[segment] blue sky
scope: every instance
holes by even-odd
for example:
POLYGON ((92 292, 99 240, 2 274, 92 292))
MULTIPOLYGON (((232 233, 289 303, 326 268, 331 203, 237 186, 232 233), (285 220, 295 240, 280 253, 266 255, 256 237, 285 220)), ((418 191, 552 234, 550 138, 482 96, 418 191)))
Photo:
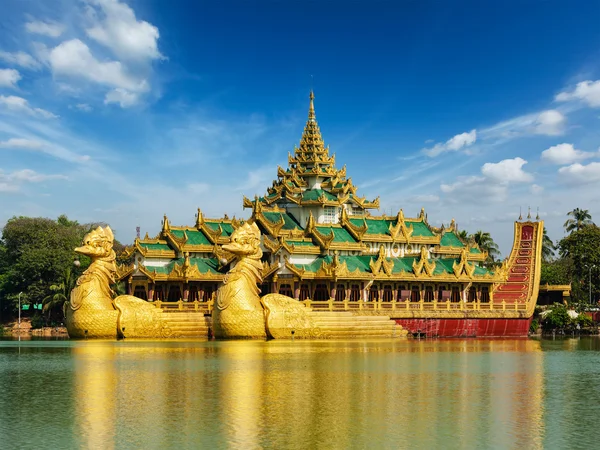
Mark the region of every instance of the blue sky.
POLYGON ((455 218, 461 228, 490 230, 505 255, 510 249, 514 221, 522 210, 539 211, 553 239, 562 238, 566 212, 576 207, 589 209, 595 219, 600 215, 597 191, 600 184, 600 3, 587 1, 451 2, 404 1, 346 2, 277 1, 247 2, 74 0, 32 1, 4 0, 0 24, 0 224, 15 215, 56 217, 64 213, 83 222, 104 221, 112 224, 120 241, 132 242, 137 224, 154 236, 165 212, 174 224, 193 224, 197 206, 208 216, 248 216, 242 209, 242 195, 263 194, 299 140, 306 119, 309 89, 314 86, 317 117, 327 144, 364 196, 381 196, 381 213, 403 209, 410 218, 425 206, 430 222, 439 225, 455 218))

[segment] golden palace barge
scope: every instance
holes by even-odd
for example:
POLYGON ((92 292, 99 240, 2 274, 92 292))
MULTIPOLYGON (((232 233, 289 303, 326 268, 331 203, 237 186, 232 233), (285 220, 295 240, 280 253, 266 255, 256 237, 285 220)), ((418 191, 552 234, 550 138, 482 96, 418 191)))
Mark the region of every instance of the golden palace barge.
MULTIPOLYGON (((394 216, 374 216, 368 211, 379 208, 379 198, 371 201, 357 195, 357 188, 346 174, 346 168, 336 169, 335 157, 324 144, 316 118, 311 91, 308 119, 298 147, 289 155, 287 168, 277 167, 277 178, 264 196, 243 200, 244 207, 253 210, 246 222, 257 224, 261 233, 263 294, 279 293, 303 302, 314 311, 350 311, 361 316, 375 315, 388 316, 411 332, 434 336, 526 336, 537 300, 540 276, 543 221, 516 221, 514 227, 514 243, 510 255, 501 266, 491 270, 482 265, 488 256, 474 244, 460 239, 454 220, 447 226, 435 227, 429 224, 424 209, 414 218, 405 217, 402 209, 394 216)), ((164 217, 161 231, 156 237, 139 239, 126 251, 133 264, 118 269, 118 279, 126 281, 129 294, 155 303, 160 308, 204 314, 209 324, 217 288, 236 258, 222 248, 244 221, 226 218, 208 219, 198 210, 194 226, 174 226, 164 217)))

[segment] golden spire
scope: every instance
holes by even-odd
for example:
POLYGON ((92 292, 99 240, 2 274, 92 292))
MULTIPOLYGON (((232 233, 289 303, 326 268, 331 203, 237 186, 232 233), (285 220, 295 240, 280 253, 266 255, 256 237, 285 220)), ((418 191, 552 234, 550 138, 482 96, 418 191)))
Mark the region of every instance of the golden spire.
POLYGON ((308 120, 314 122, 316 122, 316 116, 314 108, 314 93, 311 88, 309 99, 310 97, 310 103, 309 107, 308 120))
POLYGON ((310 98, 309 110, 308 115, 308 119, 301 138, 300 147, 295 150, 295 155, 303 155, 302 161, 306 162, 315 162, 317 156, 326 156, 328 152, 325 147, 317 121, 314 106, 314 92, 311 90, 309 98, 310 98))

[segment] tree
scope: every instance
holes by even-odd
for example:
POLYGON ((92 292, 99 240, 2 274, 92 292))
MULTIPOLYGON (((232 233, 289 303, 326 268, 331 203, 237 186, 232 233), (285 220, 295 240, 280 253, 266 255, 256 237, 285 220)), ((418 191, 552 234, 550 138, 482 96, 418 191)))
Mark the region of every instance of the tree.
POLYGON ((49 322, 52 314, 59 311, 59 316, 62 316, 62 308, 64 303, 69 300, 70 294, 76 283, 76 279, 73 274, 70 266, 65 271, 61 280, 60 283, 51 285, 49 287, 51 294, 45 297, 43 301, 43 312, 47 313, 46 321, 49 322))
POLYGON ((554 258, 556 247, 555 245, 548 235, 546 227, 545 226, 543 231, 542 250, 542 258, 544 262, 549 262, 554 258))
POLYGON ((497 245, 494 241, 489 232, 478 230, 478 231, 471 236, 471 237, 481 250, 487 252, 488 256, 486 263, 488 265, 494 265, 497 259, 501 256, 499 249, 497 245))
POLYGON ((571 269, 572 293, 572 298, 575 302, 588 304, 589 300, 590 279, 591 277, 591 292, 594 297, 600 290, 600 284, 597 274, 600 269, 600 228, 593 224, 589 224, 573 232, 559 242, 559 253, 561 257, 570 259, 572 263, 571 269))
POLYGON ((467 231, 465 230, 460 230, 462 231, 459 231, 455 234, 459 237, 458 238, 465 242, 469 239, 469 235, 467 231))
MULTIPOLYGON (((70 220, 64 215, 55 220, 44 218, 16 217, 9 219, 2 231, 0 258, 0 296, 3 300, 3 304, 13 315, 17 310, 19 292, 22 293, 21 299, 23 304, 40 303, 49 295, 53 294, 50 286, 60 284, 66 269, 73 267, 73 262, 76 255, 72 250, 80 244, 89 227, 70 220)), ((73 270, 72 277, 76 278, 89 264, 89 258, 82 256, 80 258, 81 267, 73 270)))
POLYGON ((593 224, 591 217, 588 210, 580 209, 581 208, 576 208, 566 214, 571 217, 567 219, 567 220, 563 225, 567 233, 580 230, 585 226, 593 224))

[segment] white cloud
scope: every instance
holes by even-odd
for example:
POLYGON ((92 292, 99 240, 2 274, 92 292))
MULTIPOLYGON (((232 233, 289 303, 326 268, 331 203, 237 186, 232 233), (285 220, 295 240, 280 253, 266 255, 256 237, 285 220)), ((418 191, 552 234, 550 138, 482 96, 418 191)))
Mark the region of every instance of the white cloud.
POLYGON ((576 163, 569 166, 563 167, 558 170, 559 176, 565 181, 572 184, 585 184, 600 181, 600 162, 592 162, 587 165, 583 165, 579 163, 576 163))
POLYGON ((534 195, 536 195, 541 194, 544 190, 545 189, 541 186, 536 184, 532 184, 530 188, 530 192, 534 195))
POLYGON ((13 69, 0 69, 0 87, 16 88, 18 82, 21 78, 21 76, 17 70, 13 69))
POLYGON ((469 132, 465 132, 457 135, 451 138, 444 143, 438 143, 430 148, 426 148, 422 150, 425 154, 431 157, 435 157, 444 152, 457 151, 461 149, 469 146, 476 142, 477 138, 477 131, 474 129, 469 132))
POLYGON ((58 180, 60 179, 65 180, 69 178, 64 175, 55 174, 49 175, 45 174, 41 174, 29 169, 24 169, 5 174, 0 168, 0 192, 18 192, 20 184, 29 183, 38 183, 51 180, 58 180))
POLYGON ((561 165, 569 164, 592 157, 594 154, 590 152, 585 152, 574 148, 573 144, 563 143, 548 148, 542 152, 541 159, 545 160, 551 163, 561 165))
POLYGON ((558 94, 555 99, 560 102, 575 100, 581 100, 589 106, 595 108, 600 107, 600 80, 592 81, 587 80, 578 83, 575 88, 575 89, 570 92, 565 91, 558 94))
POLYGON ((95 23, 92 27, 86 30, 89 37, 112 50, 118 57, 125 60, 142 61, 163 58, 158 49, 159 31, 157 27, 145 21, 136 19, 135 12, 127 5, 116 0, 92 0, 91 4, 92 8, 90 12, 95 23))
POLYGON ((130 107, 138 103, 139 99, 139 94, 131 92, 125 89, 121 88, 117 88, 110 91, 106 94, 104 102, 105 104, 116 103, 120 104, 121 107, 124 108, 130 107))
POLYGON ((435 195, 430 195, 427 194, 423 195, 417 195, 410 198, 409 201, 415 203, 434 203, 439 201, 439 196, 435 195))
POLYGON ((566 122, 566 117, 560 112, 556 110, 548 110, 540 113, 533 125, 533 133, 551 136, 560 135, 564 133, 564 129, 566 122))
POLYGON ((49 59, 52 69, 55 74, 59 74, 83 78, 99 84, 136 92, 142 92, 148 90, 148 85, 146 80, 139 80, 127 73, 121 62, 117 61, 103 62, 98 61, 92 54, 87 45, 78 39, 73 39, 62 43, 50 51, 49 55, 49 59))
POLYGON ((491 202, 500 202, 506 200, 507 196, 507 188, 506 184, 502 184, 490 182, 490 180, 483 176, 468 176, 466 177, 459 177, 455 183, 449 184, 440 184, 441 191, 446 194, 449 201, 454 203, 471 202, 481 204, 491 202))
POLYGON ((0 95, 0 106, 2 106, 8 110, 15 112, 25 113, 32 116, 44 118, 48 119, 53 118, 59 117, 50 112, 40 108, 32 108, 29 104, 27 100, 21 97, 13 96, 6 96, 0 95))
POLYGON ((28 149, 32 150, 39 149, 43 146, 43 143, 35 140, 20 138, 11 138, 5 141, 0 141, 0 148, 19 149, 28 149))
POLYGON ((29 69, 36 69, 40 67, 40 63, 30 55, 27 53, 20 51, 12 53, 0 50, 0 59, 9 64, 14 65, 29 69))
POLYGON ((26 23, 25 27, 28 33, 37 34, 53 37, 59 37, 64 31, 64 26, 61 25, 55 22, 47 21, 32 21, 26 23))
POLYGON ((533 180, 533 175, 522 170, 523 165, 527 164, 527 161, 519 157, 512 159, 506 159, 496 163, 486 163, 482 166, 481 171, 483 175, 493 180, 506 183, 513 182, 529 182, 533 180))
POLYGON ((88 104, 86 103, 81 103, 77 104, 69 106, 70 109, 76 109, 85 112, 91 112, 93 108, 88 104))

